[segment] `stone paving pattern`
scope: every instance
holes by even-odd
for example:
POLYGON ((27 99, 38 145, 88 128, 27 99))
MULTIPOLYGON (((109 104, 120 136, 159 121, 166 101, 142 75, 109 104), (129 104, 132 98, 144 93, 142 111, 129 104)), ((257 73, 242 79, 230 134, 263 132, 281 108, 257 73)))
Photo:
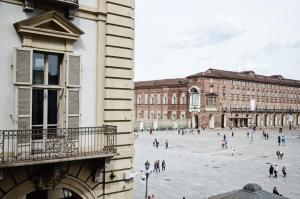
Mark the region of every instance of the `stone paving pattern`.
MULTIPOLYGON (((135 141, 135 160, 134 165, 135 171, 143 170, 145 161, 149 160, 152 170, 154 161, 158 159, 166 161, 166 171, 159 173, 153 173, 149 178, 148 194, 155 194, 155 199, 180 199, 184 196, 188 199, 206 198, 217 194, 240 189, 248 183, 258 183, 264 190, 272 192, 273 187, 277 186, 279 192, 285 196, 292 199, 300 199, 300 131, 295 131, 291 132, 287 130, 280 134, 275 130, 266 130, 270 135, 269 140, 265 140, 262 135, 262 131, 257 131, 254 135, 253 143, 250 143, 250 139, 246 134, 247 130, 234 130, 235 136, 231 137, 231 132, 227 131, 220 131, 220 136, 217 135, 217 130, 209 130, 201 131, 201 135, 178 135, 177 131, 172 131, 154 132, 153 136, 146 132, 140 132, 135 141), (278 174, 279 174, 277 179, 269 177, 268 171, 270 164, 277 164, 278 174), (278 146, 277 141, 277 135, 286 135, 286 146, 278 146), (228 149, 222 149, 221 144, 222 134, 226 134, 228 142, 228 149), (284 163, 287 168, 287 177, 283 179, 281 170, 284 163), (155 137, 161 143, 157 150, 152 144, 155 137), (284 153, 283 159, 278 159, 275 153, 278 150, 284 153), (233 145, 236 150, 235 155, 231 157, 231 148, 233 145), (169 148, 165 149, 165 141, 169 140, 169 148)), ((145 197, 145 181, 141 180, 141 176, 136 176, 134 182, 134 199, 141 199, 145 197)))

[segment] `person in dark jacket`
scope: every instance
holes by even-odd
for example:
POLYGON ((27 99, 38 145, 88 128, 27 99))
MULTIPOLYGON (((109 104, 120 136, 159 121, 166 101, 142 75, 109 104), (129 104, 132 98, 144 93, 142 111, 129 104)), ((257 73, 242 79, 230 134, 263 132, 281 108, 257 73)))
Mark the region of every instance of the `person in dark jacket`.
POLYGON ((274 168, 272 164, 269 169, 269 172, 270 176, 269 177, 273 176, 274 168))
POLYGON ((278 192, 276 187, 274 187, 273 190, 273 194, 281 196, 283 195, 279 194, 279 192, 278 192))

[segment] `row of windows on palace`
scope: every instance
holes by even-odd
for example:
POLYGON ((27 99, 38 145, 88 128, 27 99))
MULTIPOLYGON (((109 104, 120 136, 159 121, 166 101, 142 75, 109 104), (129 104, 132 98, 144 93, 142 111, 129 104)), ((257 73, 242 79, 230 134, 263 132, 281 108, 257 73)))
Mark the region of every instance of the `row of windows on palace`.
MULTIPOLYGON (((148 94, 145 94, 144 97, 144 103, 142 103, 142 96, 143 95, 139 94, 137 100, 137 104, 148 104, 152 105, 157 104, 161 104, 161 98, 160 94, 154 95, 156 94, 152 94, 151 93, 150 98, 148 98, 148 94)), ((211 106, 215 106, 216 104, 216 97, 212 96, 208 96, 207 98, 206 96, 206 105, 211 106)), ((181 97, 179 99, 179 104, 183 105, 186 104, 186 100, 185 93, 181 93, 181 97)), ((176 93, 173 93, 173 97, 171 99, 171 104, 176 105, 174 104, 178 104, 176 93)), ((167 94, 164 94, 164 96, 162 99, 162 104, 167 105, 168 103, 168 99, 167 94)), ((198 100, 196 105, 199 106, 199 98, 198 100)))
MULTIPOLYGON (((142 95, 140 94, 138 95, 137 100, 137 104, 161 104, 161 98, 162 100, 162 104, 168 104, 168 95, 169 94, 165 93, 162 99, 160 94, 151 94, 148 98, 148 94, 144 94, 144 99, 142 103, 142 95)), ((186 97, 185 93, 181 93, 181 96, 179 98, 179 104, 186 104, 186 97)), ((177 94, 175 93, 174 92, 171 100, 171 104, 178 104, 177 94)))
POLYGON ((162 119, 168 120, 166 119, 173 120, 182 119, 182 120, 186 119, 186 113, 183 111, 182 110, 179 114, 175 111, 164 111, 162 116, 160 111, 152 111, 148 112, 147 110, 138 110, 137 113, 137 119, 155 119, 159 120, 162 119), (179 115, 179 119, 178 117, 179 115))
MULTIPOLYGON (((260 83, 247 81, 231 80, 231 85, 238 86, 247 86, 253 88, 269 89, 276 90, 285 90, 297 92, 297 91, 299 92, 300 91, 300 87, 282 86, 283 85, 274 84, 260 83)), ((223 83, 225 83, 225 80, 223 80, 223 83)), ((211 82, 212 84, 212 81, 211 82)))

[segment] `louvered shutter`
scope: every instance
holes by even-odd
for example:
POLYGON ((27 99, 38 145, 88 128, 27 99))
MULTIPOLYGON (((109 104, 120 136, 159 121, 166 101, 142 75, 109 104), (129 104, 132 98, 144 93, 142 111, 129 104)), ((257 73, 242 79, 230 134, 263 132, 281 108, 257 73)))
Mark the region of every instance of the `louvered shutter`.
POLYGON ((15 48, 14 57, 14 83, 17 84, 31 84, 31 76, 32 72, 31 67, 31 63, 32 51, 27 49, 19 49, 15 48))
POLYGON ((67 86, 75 87, 79 87, 80 85, 80 70, 81 72, 80 63, 80 56, 74 55, 68 55, 68 59, 67 76, 67 86))
POLYGON ((67 83, 66 87, 67 91, 66 93, 67 97, 67 115, 66 113, 67 119, 67 127, 70 128, 77 128, 81 125, 79 125, 80 107, 79 109, 80 101, 80 79, 81 75, 80 73, 81 69, 80 60, 80 56, 72 55, 68 55, 67 66, 67 83))
POLYGON ((31 88, 29 87, 19 87, 17 93, 17 101, 18 123, 18 128, 19 130, 30 129, 31 127, 31 88))
POLYGON ((79 98, 80 100, 79 93, 79 89, 68 89, 67 95, 68 95, 67 100, 68 102, 67 111, 68 115, 67 113, 68 128, 78 128, 79 126, 79 98))

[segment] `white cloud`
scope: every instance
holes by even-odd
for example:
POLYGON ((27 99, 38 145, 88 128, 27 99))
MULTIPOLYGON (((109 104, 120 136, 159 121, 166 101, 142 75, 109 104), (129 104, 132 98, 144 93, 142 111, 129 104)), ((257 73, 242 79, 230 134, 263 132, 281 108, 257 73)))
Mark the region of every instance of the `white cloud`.
POLYGON ((167 47, 170 48, 199 48, 205 46, 214 45, 225 42, 239 36, 244 33, 245 29, 242 26, 238 20, 232 17, 218 17, 220 18, 215 18, 211 20, 200 23, 196 27, 189 31, 186 31, 182 33, 173 41, 168 42, 167 47))

